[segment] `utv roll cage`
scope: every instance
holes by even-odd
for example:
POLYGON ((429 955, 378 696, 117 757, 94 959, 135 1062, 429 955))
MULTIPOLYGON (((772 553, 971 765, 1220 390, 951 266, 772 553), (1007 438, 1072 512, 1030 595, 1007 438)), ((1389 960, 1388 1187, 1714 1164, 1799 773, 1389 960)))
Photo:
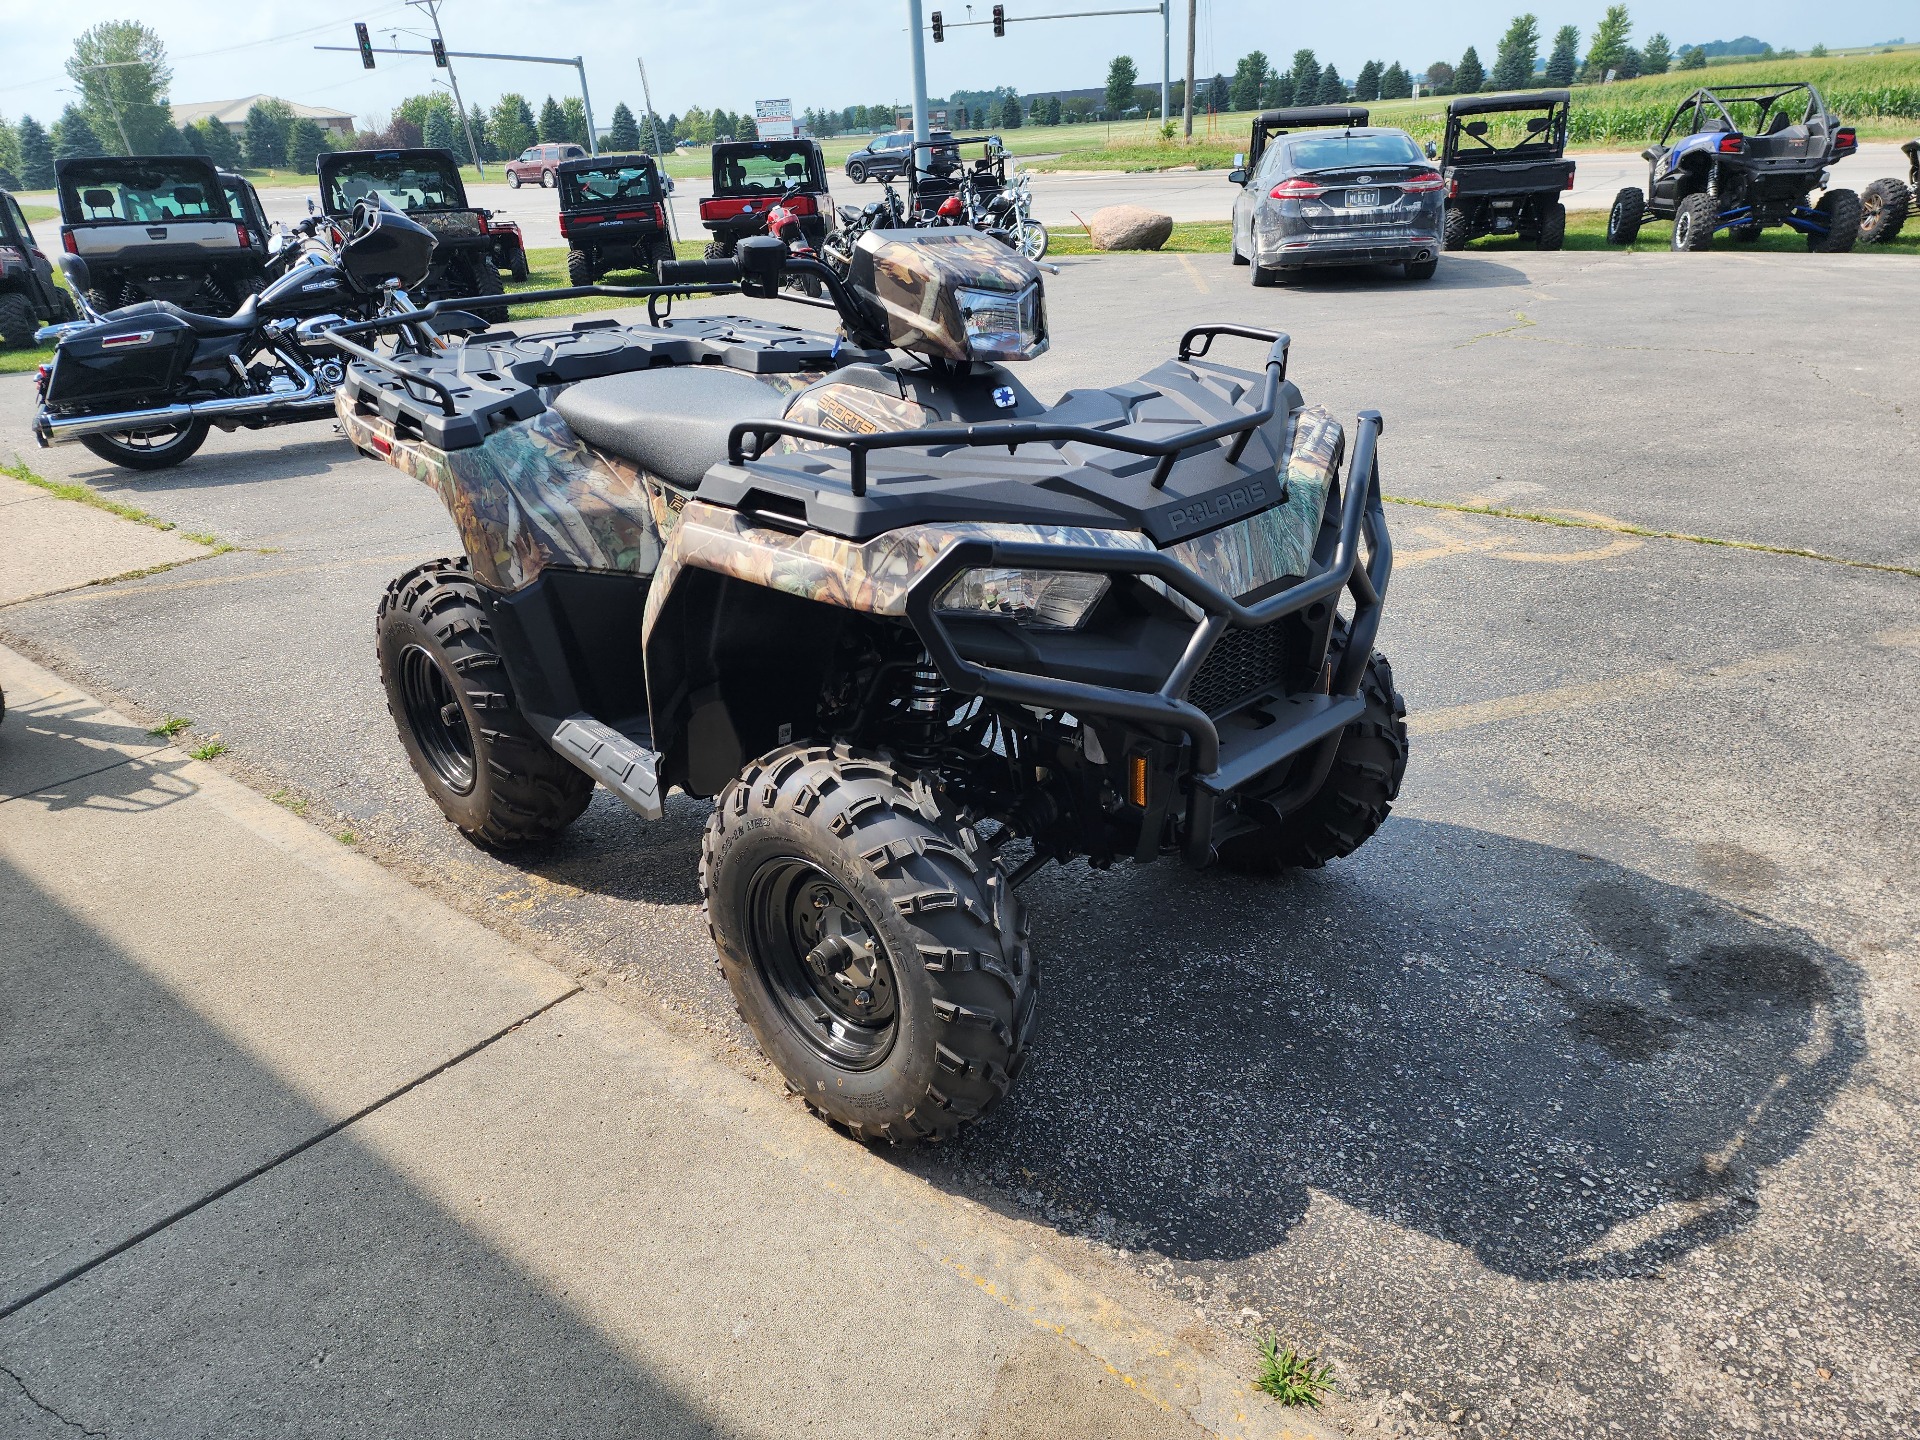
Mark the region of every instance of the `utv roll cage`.
POLYGON ((1816 88, 1806 81, 1780 84, 1749 84, 1697 89, 1680 102, 1662 134, 1661 144, 1670 139, 1691 111, 1692 119, 1678 133, 1683 136, 1711 132, 1751 135, 1772 134, 1796 124, 1826 130, 1835 117, 1816 88), (1728 110, 1728 104, 1758 106, 1752 128, 1747 128, 1728 110), (1783 102, 1804 93, 1807 103, 1796 121, 1783 102))
POLYGON ((1267 110, 1255 115, 1252 122, 1250 145, 1243 167, 1250 171, 1257 165, 1269 141, 1280 135, 1307 128, 1352 128, 1368 126, 1370 113, 1364 106, 1311 106, 1267 110))
POLYGON ((1457 97, 1449 101, 1445 134, 1440 159, 1442 166, 1510 159, 1557 158, 1565 151, 1571 93, 1562 89, 1501 95, 1457 97), (1538 110, 1518 139, 1504 146, 1489 138, 1490 125, 1476 117, 1538 110))

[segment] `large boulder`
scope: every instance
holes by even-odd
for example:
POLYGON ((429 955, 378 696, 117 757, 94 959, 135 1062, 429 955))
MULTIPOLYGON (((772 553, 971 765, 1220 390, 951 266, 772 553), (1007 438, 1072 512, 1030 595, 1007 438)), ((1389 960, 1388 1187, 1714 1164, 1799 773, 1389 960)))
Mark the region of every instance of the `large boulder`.
POLYGON ((1135 205, 1124 204, 1106 207, 1095 212, 1088 223, 1091 242, 1096 250, 1158 250, 1170 236, 1173 224, 1172 217, 1135 205))

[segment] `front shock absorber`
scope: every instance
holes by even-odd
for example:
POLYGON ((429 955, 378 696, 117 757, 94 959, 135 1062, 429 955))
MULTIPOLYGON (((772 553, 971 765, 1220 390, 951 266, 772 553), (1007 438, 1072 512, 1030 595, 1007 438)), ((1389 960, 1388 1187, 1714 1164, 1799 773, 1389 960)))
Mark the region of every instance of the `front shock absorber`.
POLYGON ((923 650, 907 681, 903 696, 902 744, 901 751, 904 758, 916 766, 932 766, 938 761, 944 736, 947 690, 937 669, 923 650))

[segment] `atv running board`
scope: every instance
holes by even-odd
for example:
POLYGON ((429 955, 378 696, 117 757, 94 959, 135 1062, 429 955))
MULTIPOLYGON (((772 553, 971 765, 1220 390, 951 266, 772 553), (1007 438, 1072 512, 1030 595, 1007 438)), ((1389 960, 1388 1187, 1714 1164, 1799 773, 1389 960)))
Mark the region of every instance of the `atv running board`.
POLYGON ((550 743, 561 756, 617 794, 631 810, 648 820, 661 820, 665 813, 658 780, 658 754, 583 712, 566 718, 555 730, 550 743))

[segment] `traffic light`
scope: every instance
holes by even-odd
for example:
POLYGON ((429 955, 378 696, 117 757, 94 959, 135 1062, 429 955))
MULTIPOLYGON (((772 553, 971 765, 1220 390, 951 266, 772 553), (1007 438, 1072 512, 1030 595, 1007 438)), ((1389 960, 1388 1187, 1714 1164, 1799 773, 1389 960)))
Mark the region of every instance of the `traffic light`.
POLYGON ((370 70, 377 68, 367 26, 364 22, 356 22, 354 27, 363 67, 370 70))
POLYGON ((997 37, 1005 37, 1005 5, 997 4, 993 6, 992 17, 993 34, 997 37))
POLYGON ((448 61, 443 39, 436 37, 430 41, 435 65, 441 68, 449 68, 448 61))
POLYGON ((941 12, 936 10, 932 12, 931 22, 932 38, 935 43, 941 43, 944 38, 944 26, 941 12))

